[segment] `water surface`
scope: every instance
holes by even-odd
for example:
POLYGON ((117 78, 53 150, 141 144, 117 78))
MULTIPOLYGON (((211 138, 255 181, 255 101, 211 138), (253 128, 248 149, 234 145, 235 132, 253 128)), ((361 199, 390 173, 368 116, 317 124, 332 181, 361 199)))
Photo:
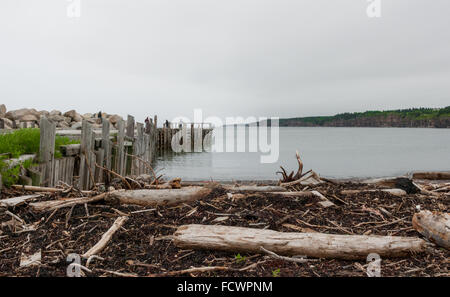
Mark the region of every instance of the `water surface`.
MULTIPOLYGON (((312 169, 322 176, 336 178, 353 178, 395 176, 418 170, 450 170, 450 129, 410 128, 344 128, 312 127, 281 127, 279 131, 280 139, 280 150, 278 162, 271 164, 260 164, 260 153, 187 153, 167 155, 159 157, 156 166, 168 177, 180 177, 184 180, 274 180, 280 178, 276 173, 281 165, 288 170, 296 170, 295 150, 299 151, 303 160, 305 170, 312 169)), ((241 126, 237 129, 246 129, 241 126)))

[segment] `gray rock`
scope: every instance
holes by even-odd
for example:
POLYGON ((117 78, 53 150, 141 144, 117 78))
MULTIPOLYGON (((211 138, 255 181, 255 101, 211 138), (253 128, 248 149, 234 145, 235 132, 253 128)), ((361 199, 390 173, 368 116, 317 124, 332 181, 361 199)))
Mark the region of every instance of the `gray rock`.
POLYGON ((83 119, 89 119, 93 117, 93 114, 91 113, 87 113, 83 115, 82 114, 83 119))
POLYGON ((76 123, 72 124, 71 129, 78 130, 80 130, 82 126, 82 123, 80 122, 74 122, 76 123))
POLYGON ((57 123, 57 127, 66 129, 71 127, 70 126, 70 125, 64 121, 61 121, 57 123))
POLYGON ((60 115, 58 116, 62 115, 61 111, 56 110, 52 110, 49 114, 51 116, 56 115, 60 115))
POLYGON ((65 118, 66 117, 69 117, 73 120, 71 121, 80 122, 82 121, 82 118, 80 114, 78 114, 75 110, 71 110, 64 113, 65 118))
POLYGON ((40 117, 40 113, 35 109, 30 109, 22 108, 24 109, 14 110, 10 111, 5 114, 5 117, 11 120, 17 120, 21 117, 25 115, 31 114, 34 115, 39 118, 40 117))
POLYGON ((64 116, 58 115, 49 115, 48 119, 49 119, 55 122, 61 122, 65 120, 64 116))
POLYGON ((121 116, 117 115, 112 115, 109 119, 110 123, 112 123, 114 125, 120 120, 122 119, 123 121, 123 118, 121 116))
POLYGON ((42 118, 42 116, 48 117, 50 113, 47 111, 43 110, 38 112, 42 118))
POLYGON ((13 125, 13 123, 10 119, 6 118, 2 118, 0 119, 4 121, 5 129, 12 129, 13 125))
POLYGON ((22 122, 35 122, 39 121, 39 117, 33 114, 26 114, 22 116, 18 119, 22 122))

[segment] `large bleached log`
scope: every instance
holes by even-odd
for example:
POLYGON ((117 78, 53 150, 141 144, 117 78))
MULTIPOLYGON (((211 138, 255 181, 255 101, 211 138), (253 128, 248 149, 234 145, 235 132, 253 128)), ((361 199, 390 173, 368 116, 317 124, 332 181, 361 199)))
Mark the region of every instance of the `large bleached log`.
POLYGON ((450 250, 450 214, 448 213, 430 212, 432 211, 425 210, 415 214, 413 217, 412 222, 414 229, 438 245, 450 250))
POLYGON ((123 225, 128 219, 127 215, 126 216, 118 217, 110 228, 107 232, 103 234, 99 242, 98 242, 90 249, 85 253, 81 256, 84 258, 88 258, 94 255, 98 255, 106 246, 111 239, 115 232, 120 229, 123 225))
POLYGON ((380 192, 380 191, 384 192, 389 193, 396 196, 404 196, 407 194, 406 191, 405 191, 401 189, 371 189, 373 190, 365 189, 361 190, 345 190, 341 191, 341 194, 345 195, 349 195, 358 194, 365 192, 380 192))
POLYGON ((186 187, 179 189, 168 189, 152 190, 154 189, 119 191, 115 192, 108 196, 108 200, 117 200, 123 204, 131 204, 144 206, 171 205, 191 201, 202 199, 212 192, 212 188, 202 187, 186 187))
POLYGON ((428 244, 421 238, 388 236, 342 235, 315 233, 302 233, 280 232, 271 230, 213 225, 185 225, 178 228, 173 237, 175 245, 184 249, 195 249, 249 252, 260 253, 262 247, 281 255, 291 256, 296 255, 305 255, 309 257, 349 259, 365 259, 371 253, 376 253, 382 257, 394 257, 405 256, 411 253, 423 252, 428 244))
POLYGON ((108 193, 103 193, 97 196, 89 197, 73 198, 69 199, 59 200, 41 201, 43 202, 30 203, 30 205, 33 209, 33 210, 42 212, 43 211, 49 211, 62 208, 69 207, 80 204, 90 203, 98 201, 105 199, 106 196, 107 198, 108 193))
POLYGON ((29 200, 37 198, 41 196, 42 195, 36 194, 34 195, 29 195, 17 197, 9 198, 1 200, 0 201, 0 206, 9 207, 14 207, 22 204, 29 200))
POLYGON ((450 180, 450 172, 416 172, 414 173, 413 174, 413 179, 417 179, 436 180, 450 180))
POLYGON ((277 186, 260 186, 244 185, 240 186, 226 185, 221 186, 226 190, 232 192, 282 192, 287 190, 283 187, 277 186))

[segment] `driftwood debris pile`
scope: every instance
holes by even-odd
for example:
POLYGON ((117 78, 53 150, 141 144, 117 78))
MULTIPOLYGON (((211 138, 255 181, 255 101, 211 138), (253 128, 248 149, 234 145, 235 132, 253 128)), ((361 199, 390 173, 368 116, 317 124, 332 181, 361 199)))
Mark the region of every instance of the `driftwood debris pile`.
POLYGON ((14 187, 3 191, 0 196, 0 276, 66 276, 68 265, 79 255, 78 266, 81 276, 180 276, 368 276, 368 255, 375 253, 381 257, 381 276, 450 276, 449 227, 449 184, 444 182, 418 181, 405 178, 358 182, 347 182, 324 179, 312 171, 302 173, 303 165, 297 153, 300 170, 295 174, 287 174, 283 169, 282 180, 276 185, 194 183, 190 184, 177 179, 166 182, 146 183, 146 176, 121 180, 104 191, 80 191, 73 187, 14 187))

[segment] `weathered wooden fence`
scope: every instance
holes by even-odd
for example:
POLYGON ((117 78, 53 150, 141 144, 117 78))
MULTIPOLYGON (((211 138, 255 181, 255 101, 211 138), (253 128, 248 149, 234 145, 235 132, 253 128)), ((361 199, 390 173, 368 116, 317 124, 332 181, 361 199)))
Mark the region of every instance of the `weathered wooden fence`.
POLYGON ((56 129, 55 124, 45 118, 41 118, 40 125, 41 134, 39 161, 39 166, 30 170, 35 177, 32 183, 44 186, 54 186, 61 182, 71 185, 76 185, 79 189, 86 190, 92 188, 95 183, 103 182, 105 176, 104 172, 112 171, 123 176, 130 175, 138 175, 151 172, 151 164, 154 160, 156 153, 157 128, 151 119, 145 124, 135 122, 133 116, 128 116, 127 122, 119 120, 116 131, 110 129, 110 124, 108 120, 102 121, 102 131, 94 130, 89 121, 83 120, 79 144, 68 145, 61 147, 62 158, 55 159, 55 141, 56 129))
POLYGON ((62 183, 75 186, 81 190, 91 189, 95 184, 104 182, 107 176, 105 172, 112 174, 116 173, 122 176, 132 175, 136 176, 145 173, 151 173, 153 164, 158 153, 167 152, 203 152, 210 144, 207 135, 212 130, 209 124, 171 124, 166 122, 163 128, 156 128, 157 118, 146 120, 145 124, 136 123, 133 116, 128 116, 127 121, 119 120, 114 130, 110 128, 110 123, 107 119, 103 119, 101 128, 93 129, 93 125, 87 120, 83 120, 81 130, 56 130, 56 124, 42 116, 40 123, 40 148, 38 158, 38 165, 27 170, 27 180, 26 184, 52 187, 62 183), (55 158, 55 141, 56 135, 67 136, 71 138, 80 140, 79 144, 64 145, 59 148, 62 156, 61 158, 55 158))

